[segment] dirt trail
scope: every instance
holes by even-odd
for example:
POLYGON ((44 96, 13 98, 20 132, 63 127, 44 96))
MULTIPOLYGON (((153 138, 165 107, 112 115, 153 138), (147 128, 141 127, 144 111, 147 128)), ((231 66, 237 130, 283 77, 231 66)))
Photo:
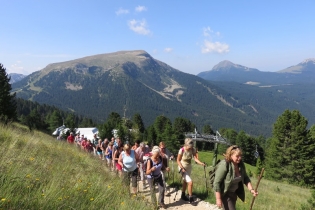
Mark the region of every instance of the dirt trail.
MULTIPOLYGON (((203 209, 212 210, 219 210, 219 209, 216 205, 203 201, 198 198, 195 197, 195 200, 194 205, 192 205, 186 201, 184 201, 180 199, 181 195, 181 190, 178 190, 177 195, 176 194, 176 189, 174 188, 170 188, 168 185, 166 191, 164 201, 168 209, 173 210, 171 209, 190 210, 205 210, 203 209), (169 192, 170 196, 166 196, 169 192)), ((150 191, 148 184, 146 184, 146 188, 143 187, 142 181, 139 181, 139 193, 147 198, 149 202, 151 202, 150 191)), ((158 190, 156 185, 156 196, 158 199, 158 190)))

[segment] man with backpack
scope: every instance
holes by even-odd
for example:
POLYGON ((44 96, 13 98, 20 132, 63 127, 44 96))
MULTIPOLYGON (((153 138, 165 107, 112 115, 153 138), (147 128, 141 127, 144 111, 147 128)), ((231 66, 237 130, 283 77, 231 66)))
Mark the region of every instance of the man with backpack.
POLYGON ((205 166, 205 163, 203 163, 199 160, 197 155, 197 151, 193 146, 193 140, 190 138, 186 138, 185 141, 184 147, 181 148, 178 153, 177 160, 178 168, 180 173, 181 173, 183 181, 181 199, 187 201, 192 204, 194 200, 193 201, 192 193, 193 183, 191 177, 192 166, 191 162, 193 157, 196 163, 200 165, 205 166), (186 188, 188 189, 188 193, 189 197, 187 198, 185 194, 186 188))

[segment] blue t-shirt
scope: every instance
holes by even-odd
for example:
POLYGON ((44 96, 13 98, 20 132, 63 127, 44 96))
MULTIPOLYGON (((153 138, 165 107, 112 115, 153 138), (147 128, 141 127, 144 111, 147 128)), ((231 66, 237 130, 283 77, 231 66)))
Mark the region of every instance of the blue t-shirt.
POLYGON ((130 151, 130 156, 127 156, 124 150, 122 153, 122 158, 123 166, 124 164, 123 170, 129 172, 134 171, 137 167, 135 155, 135 151, 133 150, 130 151))
POLYGON ((109 154, 107 155, 106 156, 107 159, 112 159, 112 151, 109 147, 107 150, 109 154))

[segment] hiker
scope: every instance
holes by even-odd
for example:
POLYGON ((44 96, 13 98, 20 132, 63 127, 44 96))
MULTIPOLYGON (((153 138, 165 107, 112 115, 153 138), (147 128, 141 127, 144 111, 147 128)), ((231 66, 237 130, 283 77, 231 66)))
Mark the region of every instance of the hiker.
POLYGON ((93 145, 94 150, 94 154, 97 155, 96 147, 98 143, 99 138, 98 138, 96 133, 95 135, 94 133, 93 138, 91 141, 93 145))
POLYGON ((163 164, 162 177, 165 189, 166 187, 166 181, 165 183, 166 172, 169 172, 170 171, 169 166, 169 158, 170 160, 173 156, 170 152, 166 147, 165 143, 162 140, 159 144, 160 154, 161 158, 162 156, 163 164))
POLYGON ((81 149, 84 150, 85 150, 85 149, 87 142, 87 138, 85 137, 84 136, 81 142, 81 149))
POLYGON ((142 143, 139 143, 139 146, 135 151, 137 154, 139 158, 139 161, 138 166, 139 170, 140 178, 143 184, 143 188, 145 185, 145 177, 143 167, 144 161, 143 157, 145 153, 144 154, 145 150, 145 145, 142 141, 142 143))
POLYGON ((102 160, 105 160, 105 152, 107 147, 109 143, 108 139, 106 137, 102 143, 102 147, 101 148, 103 153, 102 160))
POLYGON ((73 143, 74 143, 75 138, 73 132, 70 132, 70 134, 67 138, 67 142, 72 144, 73 143))
POLYGON ((151 197, 152 202, 155 206, 156 202, 155 189, 155 183, 158 183, 159 194, 158 201, 158 205, 163 208, 166 208, 164 201, 165 188, 162 176, 162 171, 163 163, 162 158, 160 155, 160 150, 158 146, 154 146, 152 150, 152 156, 147 160, 147 164, 146 173, 148 182, 150 187, 151 197))
POLYGON ((113 144, 111 141, 108 145, 108 147, 106 149, 105 153, 107 162, 107 166, 109 167, 111 171, 114 171, 113 164, 113 157, 112 159, 113 155, 112 156, 113 152, 113 144))
POLYGON ((120 164, 118 163, 119 157, 122 151, 123 151, 123 146, 124 146, 121 142, 119 146, 118 144, 118 148, 114 153, 113 159, 115 164, 114 167, 116 167, 116 171, 117 171, 120 178, 122 175, 122 168, 120 164))
POLYGON ((84 150, 85 148, 85 151, 89 152, 87 153, 92 153, 94 150, 94 146, 91 141, 92 140, 88 140, 86 144, 84 150))
POLYGON ((245 197, 244 185, 246 185, 248 189, 252 194, 253 196, 257 196, 259 194, 253 188, 249 177, 246 172, 245 166, 242 160, 242 151, 236 144, 227 148, 225 155, 224 153, 225 160, 223 160, 219 163, 215 172, 214 184, 214 188, 216 199, 216 205, 221 208, 224 208, 224 210, 235 210, 236 201, 238 196, 244 203, 245 197))
POLYGON ((100 138, 98 141, 98 145, 97 143, 96 148, 97 155, 98 155, 101 160, 103 156, 102 144, 102 140, 100 138))
MULTIPOLYGON (((112 157, 113 157, 115 152, 118 148, 121 143, 121 139, 118 137, 115 139, 113 136, 111 142, 113 142, 112 157)), ((111 164, 115 165, 115 163, 114 158, 112 161, 114 162, 111 164)), ((116 171, 116 168, 114 168, 114 171, 116 171)))
POLYGON ((193 140, 190 138, 186 138, 185 141, 184 147, 181 148, 178 153, 177 160, 178 168, 180 173, 181 173, 183 181, 182 188, 182 193, 181 198, 182 200, 189 201, 189 203, 193 203, 193 199, 192 194, 193 183, 191 177, 192 166, 191 162, 193 157, 195 161, 195 162, 203 166, 205 166, 205 164, 200 161, 197 157, 197 152, 195 148, 193 146, 193 140), (186 188, 188 189, 188 193, 189 197, 187 198, 185 194, 186 188))
POLYGON ((132 190, 133 194, 136 194, 137 192, 137 179, 138 171, 137 164, 138 160, 139 160, 137 155, 134 150, 131 150, 131 147, 129 143, 126 143, 124 146, 124 151, 120 154, 118 162, 121 166, 123 169, 123 182, 125 183, 126 187, 129 187, 130 178, 131 176, 132 182, 132 190))
POLYGON ((81 147, 82 143, 83 139, 84 141, 84 136, 82 133, 81 137, 79 137, 77 138, 77 142, 76 142, 78 147, 81 147))
POLYGON ((135 150, 139 147, 140 143, 140 140, 137 140, 134 145, 135 146, 131 146, 133 147, 130 149, 135 150))

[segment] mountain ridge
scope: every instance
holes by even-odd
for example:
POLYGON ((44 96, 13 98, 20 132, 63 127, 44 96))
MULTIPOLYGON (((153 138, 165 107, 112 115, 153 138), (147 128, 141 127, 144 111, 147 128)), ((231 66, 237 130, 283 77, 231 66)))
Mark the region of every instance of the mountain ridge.
POLYGON ((210 81, 233 81, 245 84, 264 85, 281 85, 295 83, 311 83, 315 82, 315 59, 306 59, 298 64, 279 71, 273 72, 266 72, 253 68, 251 68, 237 64, 235 64, 229 61, 223 61, 214 66, 212 70, 201 72, 197 76, 210 81))
MULTIPOLYGON (((269 133, 270 125, 265 122, 260 122, 258 115, 250 106, 238 104, 229 94, 220 88, 194 75, 184 73, 154 58, 144 51, 125 51, 100 55, 107 57, 99 61, 96 56, 90 56, 66 62, 51 64, 40 71, 34 73, 12 86, 18 97, 56 106, 66 110, 73 110, 79 114, 83 114, 87 117, 104 121, 110 112, 121 113, 127 107, 126 115, 130 116, 134 113, 140 113, 143 117, 146 124, 152 124, 156 116, 163 114, 173 119, 180 116, 189 119, 198 126, 209 123, 216 129, 223 127, 233 127, 233 118, 242 119, 234 127, 238 130, 251 127, 247 132, 258 131, 257 127, 265 128, 255 133, 259 135, 269 133)), ((259 111, 259 107, 254 108, 259 111)))

